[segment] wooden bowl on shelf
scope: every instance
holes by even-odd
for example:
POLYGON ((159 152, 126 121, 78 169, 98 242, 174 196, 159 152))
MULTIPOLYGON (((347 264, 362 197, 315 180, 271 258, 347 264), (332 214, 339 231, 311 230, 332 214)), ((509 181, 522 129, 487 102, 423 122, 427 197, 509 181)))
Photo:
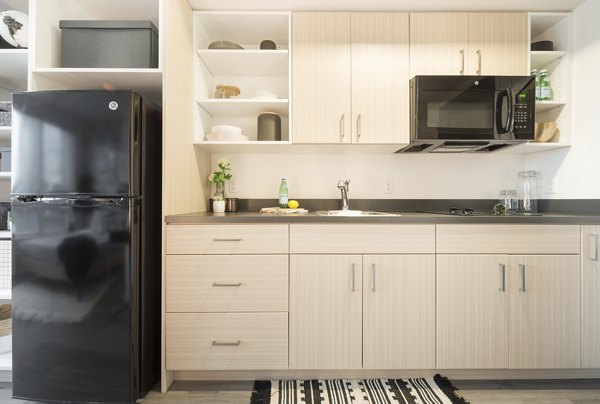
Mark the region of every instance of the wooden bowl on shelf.
POLYGON ((557 122, 536 122, 534 131, 535 135, 535 142, 547 142, 551 140, 554 136, 556 132, 557 128, 557 122))

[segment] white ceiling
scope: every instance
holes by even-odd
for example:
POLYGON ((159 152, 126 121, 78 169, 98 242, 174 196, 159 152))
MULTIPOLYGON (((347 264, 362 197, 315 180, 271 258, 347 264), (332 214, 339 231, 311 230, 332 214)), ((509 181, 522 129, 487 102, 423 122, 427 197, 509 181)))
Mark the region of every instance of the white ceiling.
POLYGON ((586 1, 584 0, 455 0, 189 0, 191 7, 196 10, 225 11, 330 11, 570 11, 586 1))

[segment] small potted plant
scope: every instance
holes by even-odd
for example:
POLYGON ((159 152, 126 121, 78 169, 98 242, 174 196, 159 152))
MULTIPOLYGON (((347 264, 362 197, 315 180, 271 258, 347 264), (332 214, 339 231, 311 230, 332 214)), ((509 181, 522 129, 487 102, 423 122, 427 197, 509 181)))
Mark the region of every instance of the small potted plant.
POLYGON ((214 183, 216 188, 215 192, 212 197, 213 201, 213 212, 221 213, 225 211, 225 193, 224 191, 225 183, 230 180, 232 176, 228 171, 231 171, 230 162, 226 159, 219 159, 218 162, 218 169, 214 171, 210 174, 208 178, 209 184, 214 183))

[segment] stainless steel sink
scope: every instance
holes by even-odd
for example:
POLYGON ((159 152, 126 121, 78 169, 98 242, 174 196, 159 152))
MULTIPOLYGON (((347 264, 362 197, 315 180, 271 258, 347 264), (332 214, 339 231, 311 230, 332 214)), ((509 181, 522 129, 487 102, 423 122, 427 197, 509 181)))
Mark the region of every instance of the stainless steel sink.
POLYGON ((372 211, 352 210, 328 210, 326 211, 316 211, 316 214, 323 216, 343 216, 354 217, 375 216, 401 216, 398 214, 383 212, 372 211))

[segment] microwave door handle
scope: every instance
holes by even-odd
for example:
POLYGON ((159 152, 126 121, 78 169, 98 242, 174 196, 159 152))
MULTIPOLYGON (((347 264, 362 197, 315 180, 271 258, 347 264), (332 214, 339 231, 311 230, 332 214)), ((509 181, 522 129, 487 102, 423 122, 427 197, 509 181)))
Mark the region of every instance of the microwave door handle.
POLYGON ((513 132, 514 130, 515 118, 516 111, 515 98, 515 94, 512 88, 507 88, 508 100, 508 111, 509 113, 507 117, 507 131, 513 132))
POLYGON ((510 100, 509 89, 505 89, 507 90, 500 91, 497 96, 496 118, 496 122, 497 130, 499 134, 507 133, 510 129, 510 124, 511 114, 510 103, 508 106, 506 115, 506 119, 504 122, 502 119, 502 108, 504 104, 504 98, 510 100), (503 123, 506 122, 506 125, 503 123))

